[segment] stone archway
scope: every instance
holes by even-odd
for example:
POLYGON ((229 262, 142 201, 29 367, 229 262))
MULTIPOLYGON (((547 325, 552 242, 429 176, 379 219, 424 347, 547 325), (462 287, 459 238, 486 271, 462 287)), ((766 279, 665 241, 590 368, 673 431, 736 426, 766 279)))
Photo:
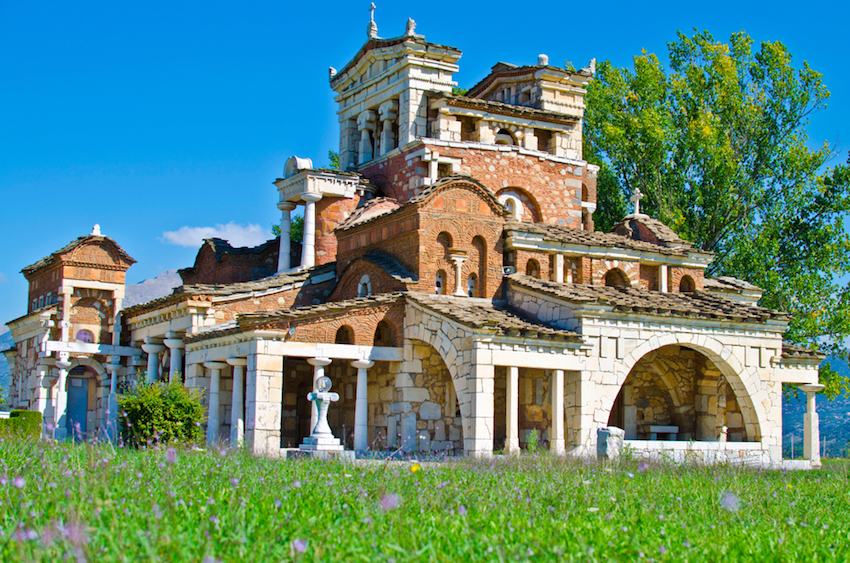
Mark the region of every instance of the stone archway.
POLYGON ((743 427, 748 441, 762 441, 763 435, 762 429, 767 428, 767 408, 756 402, 753 397, 766 396, 758 372, 754 369, 746 369, 732 351, 718 340, 707 336, 679 333, 652 337, 615 363, 616 384, 599 390, 603 408, 607 410, 605 417, 609 419, 617 397, 627 378, 639 361, 648 354, 665 346, 675 345, 694 350, 711 361, 725 379, 726 383, 734 393, 743 419, 743 427))

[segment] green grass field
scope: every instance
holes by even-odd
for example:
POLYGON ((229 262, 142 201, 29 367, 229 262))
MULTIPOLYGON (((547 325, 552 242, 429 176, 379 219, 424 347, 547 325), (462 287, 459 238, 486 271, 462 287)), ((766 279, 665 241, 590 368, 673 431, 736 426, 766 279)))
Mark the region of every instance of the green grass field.
POLYGON ((31 561, 365 561, 843 561, 850 558, 850 486, 847 462, 827 462, 822 470, 789 473, 728 468, 652 466, 630 462, 614 465, 537 456, 482 461, 464 460, 441 463, 377 462, 356 465, 314 461, 276 461, 253 458, 235 450, 194 451, 161 449, 140 452, 101 446, 37 443, 22 444, 8 441, 0 443, 0 561, 31 561))

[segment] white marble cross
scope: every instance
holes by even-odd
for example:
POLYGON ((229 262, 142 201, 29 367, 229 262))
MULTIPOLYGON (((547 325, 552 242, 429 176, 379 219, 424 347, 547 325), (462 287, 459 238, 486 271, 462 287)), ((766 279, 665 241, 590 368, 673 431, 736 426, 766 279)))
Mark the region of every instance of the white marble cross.
POLYGON ((634 203, 634 215, 640 215, 640 200, 645 197, 638 187, 635 187, 629 200, 634 203))

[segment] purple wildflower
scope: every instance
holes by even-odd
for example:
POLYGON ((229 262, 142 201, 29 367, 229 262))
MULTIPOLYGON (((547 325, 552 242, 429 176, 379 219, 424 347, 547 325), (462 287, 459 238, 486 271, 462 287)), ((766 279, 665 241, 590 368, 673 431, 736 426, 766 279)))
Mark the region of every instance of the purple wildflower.
POLYGON ((720 502, 721 506, 730 512, 737 512, 740 506, 740 502, 738 498, 733 492, 727 491, 723 496, 720 502))
POLYGON ((293 549, 299 553, 304 553, 307 548, 307 541, 302 539, 297 539, 293 541, 293 549))
POLYGON ((176 451, 173 447, 169 447, 166 452, 165 459, 166 463, 171 464, 175 464, 177 461, 177 455, 176 451))
POLYGON ((400 497, 394 493, 386 495, 380 500, 379 504, 382 510, 386 512, 393 510, 399 507, 400 503, 400 497))
POLYGON ((12 480, 12 485, 16 488, 21 489, 25 486, 26 482, 25 481, 22 477, 17 477, 12 480))
POLYGON ((464 505, 459 505, 458 510, 458 514, 461 516, 466 516, 468 511, 464 505))

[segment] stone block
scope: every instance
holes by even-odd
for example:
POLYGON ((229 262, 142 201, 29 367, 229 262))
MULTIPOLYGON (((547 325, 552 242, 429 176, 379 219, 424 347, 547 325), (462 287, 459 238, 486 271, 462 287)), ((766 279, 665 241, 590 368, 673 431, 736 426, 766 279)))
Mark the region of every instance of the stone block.
POLYGON ((419 417, 424 420, 437 420, 442 418, 442 405, 429 401, 425 401, 420 405, 419 412, 419 417))
POLYGON ((429 432, 425 430, 420 430, 417 434, 417 451, 426 453, 431 451, 431 441, 429 432))
POLYGON ((446 441, 446 433, 445 424, 439 423, 435 426, 434 433, 434 441, 446 441))
POLYGON ((418 402, 427 401, 430 397, 430 392, 426 389, 409 387, 402 389, 402 401, 418 402))
POLYGON ((449 429, 449 440, 453 441, 459 441, 461 438, 461 430, 459 426, 452 425, 449 429))
POLYGON ((416 446, 417 435, 416 420, 416 415, 412 413, 402 417, 402 429, 401 436, 402 440, 401 449, 407 452, 413 451, 416 446))
POLYGON ((393 402, 390 407, 390 411, 392 414, 407 413, 412 412, 412 406, 410 402, 393 402))
POLYGON ((623 449, 625 431, 616 427, 604 427, 597 430, 597 457, 613 461, 617 459, 623 449))

